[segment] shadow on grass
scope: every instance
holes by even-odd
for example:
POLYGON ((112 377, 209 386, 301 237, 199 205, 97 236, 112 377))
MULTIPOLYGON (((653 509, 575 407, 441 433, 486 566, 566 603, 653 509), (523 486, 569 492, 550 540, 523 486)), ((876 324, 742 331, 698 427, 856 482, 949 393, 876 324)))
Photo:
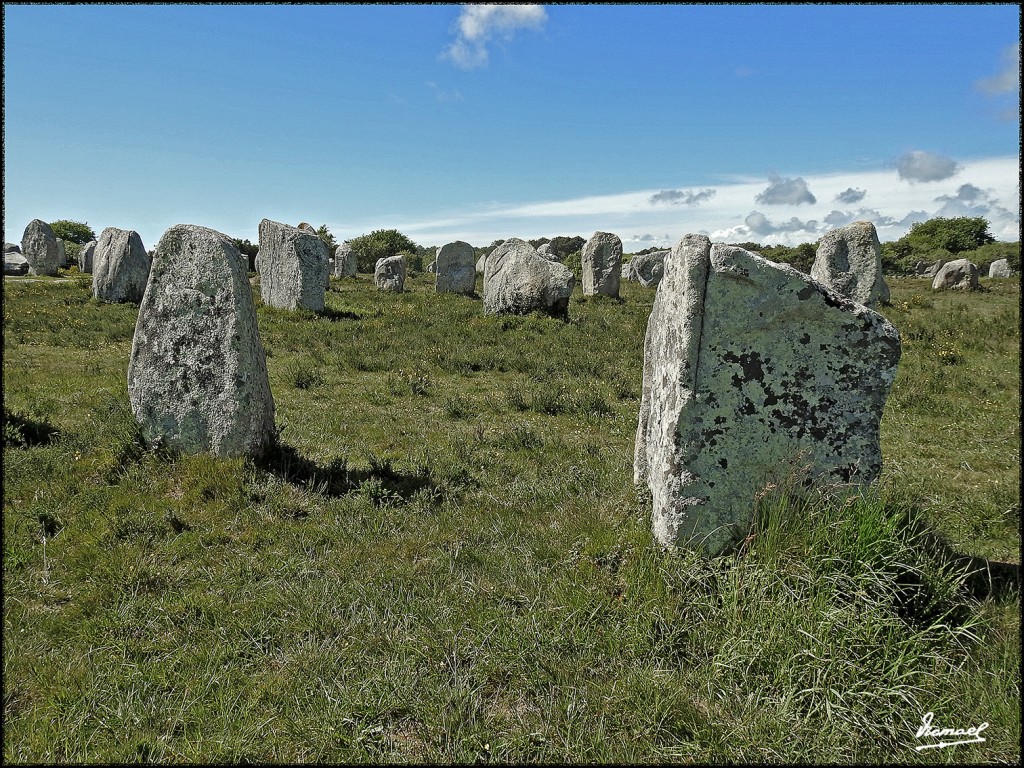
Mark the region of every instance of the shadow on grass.
POLYGON ((371 456, 369 470, 350 468, 346 459, 335 459, 326 465, 322 465, 300 454, 294 447, 278 441, 262 458, 256 461, 256 466, 288 483, 301 486, 329 497, 338 497, 357 491, 367 494, 376 504, 391 501, 408 502, 416 494, 425 489, 434 494, 440 494, 441 490, 434 482, 428 470, 409 472, 396 470, 389 459, 379 460, 371 456))
POLYGON ((315 314, 320 317, 329 321, 334 322, 344 320, 360 320, 362 316, 357 313, 345 310, 340 310, 325 306, 324 309, 315 314))
POLYGON ((10 411, 5 407, 3 413, 3 447, 30 447, 50 444, 60 431, 45 418, 41 420, 31 418, 22 414, 10 411))

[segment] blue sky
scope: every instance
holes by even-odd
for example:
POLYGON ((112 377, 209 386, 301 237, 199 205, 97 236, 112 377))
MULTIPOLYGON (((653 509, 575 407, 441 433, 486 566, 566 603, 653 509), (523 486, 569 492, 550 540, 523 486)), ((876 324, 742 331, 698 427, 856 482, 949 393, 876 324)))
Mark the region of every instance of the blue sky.
POLYGON ((107 225, 137 230, 150 249, 174 223, 201 224, 256 243, 260 219, 328 225, 339 241, 382 228, 397 228, 423 246, 459 239, 483 246, 498 238, 617 233, 628 251, 670 244, 688 232, 704 232, 716 240, 795 244, 817 240, 824 231, 859 218, 874 221, 883 241, 899 238, 915 222, 939 215, 985 215, 997 239, 1020 239, 1019 10, 1016 5, 549 5, 545 6, 375 5, 5 5, 4 10, 4 241, 18 242, 31 219, 87 221, 98 233, 107 225))

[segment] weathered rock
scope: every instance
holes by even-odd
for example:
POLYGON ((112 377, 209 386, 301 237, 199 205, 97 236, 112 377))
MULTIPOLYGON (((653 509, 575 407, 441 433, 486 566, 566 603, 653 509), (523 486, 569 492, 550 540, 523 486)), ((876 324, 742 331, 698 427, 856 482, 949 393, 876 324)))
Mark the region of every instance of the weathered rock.
POLYGON ((19 251, 4 251, 4 275, 17 276, 21 276, 29 274, 30 264, 19 251))
POLYGON ((425 271, 432 274, 436 274, 437 270, 437 262, 436 258, 431 261, 426 268, 425 271))
POLYGON ((139 310, 128 371, 128 398, 146 440, 185 453, 209 452, 219 456, 261 455, 274 440, 274 409, 264 352, 258 333, 256 311, 247 272, 247 260, 228 236, 212 230, 193 225, 175 225, 164 232, 154 253, 150 281, 139 310))
POLYGON ((102 301, 138 303, 142 301, 150 271, 151 260, 138 233, 134 231, 108 227, 100 235, 93 255, 92 286, 94 297, 102 301))
POLYGON ((325 288, 327 281, 327 250, 325 245, 315 233, 263 218, 259 226, 259 249, 257 260, 262 300, 269 306, 287 310, 305 309, 315 312, 321 312, 325 305, 325 288))
POLYGON ((978 267, 967 259, 959 259, 944 263, 935 276, 932 283, 932 290, 978 290, 980 286, 978 279, 978 267))
POLYGON ((915 264, 915 272, 917 276, 926 278, 933 279, 945 262, 940 259, 930 263, 920 261, 915 264))
POLYGON ((517 238, 510 238, 493 250, 486 260, 483 285, 483 309, 485 314, 527 314, 534 311, 539 311, 561 318, 567 317, 569 300, 575 283, 575 278, 571 270, 563 264, 543 259, 529 243, 517 238))
POLYGON ((866 306, 889 303, 890 293, 882 272, 880 243, 874 225, 867 221, 858 221, 825 233, 820 240, 810 274, 813 279, 828 286, 844 297, 866 306))
POLYGON ((551 261, 550 246, 550 242, 544 243, 536 247, 536 249, 539 255, 543 256, 551 261))
POLYGON ((395 256, 379 259, 375 265, 374 279, 377 289, 382 291, 400 293, 404 291, 404 284, 407 272, 406 262, 404 256, 400 254, 395 256))
POLYGON ((657 287, 663 277, 665 257, 669 254, 669 250, 661 250, 633 256, 629 263, 629 269, 630 279, 635 280, 645 287, 657 287))
POLYGON ((438 251, 435 263, 436 267, 435 292, 449 292, 470 295, 475 292, 476 282, 475 255, 473 247, 464 241, 457 241, 443 245, 438 251))
POLYGON ((357 275, 357 255, 353 249, 349 241, 345 241, 335 247, 334 258, 334 273, 336 277, 353 277, 357 275))
POLYGON ((98 244, 96 240, 92 240, 82 246, 78 256, 78 262, 79 270, 84 273, 93 273, 93 268, 96 248, 98 244))
POLYGON ((60 241, 46 222, 37 219, 30 222, 25 229, 21 244, 21 252, 28 263, 30 275, 45 275, 56 276, 65 259, 65 255, 60 241))
POLYGON ((479 275, 483 275, 485 271, 485 266, 487 257, 487 253, 479 257, 476 262, 475 266, 475 270, 479 275))
POLYGON ((313 234, 317 234, 317 230, 310 224, 306 222, 300 222, 296 227, 304 231, 309 232, 313 234))
POLYGON ((21 250, 20 245, 12 243, 5 242, 3 246, 5 254, 10 253, 14 253, 21 254, 21 250))
POLYGON ((584 246, 581 254, 583 295, 602 294, 618 298, 621 274, 622 244, 620 238, 613 234, 598 231, 594 233, 584 246))
POLYGON ((1006 278, 1011 277, 1013 273, 1007 259, 1003 258, 995 261, 990 264, 988 278, 1006 278))
POLYGON ((755 492, 797 459, 817 482, 863 486, 873 481, 880 472, 879 421, 900 358, 900 334, 877 312, 846 299, 788 265, 777 264, 737 247, 710 243, 707 237, 689 234, 675 245, 665 262, 665 273, 658 290, 646 332, 642 395, 634 457, 634 481, 647 484, 653 496, 652 530, 659 543, 721 553, 747 533, 755 507, 755 492))

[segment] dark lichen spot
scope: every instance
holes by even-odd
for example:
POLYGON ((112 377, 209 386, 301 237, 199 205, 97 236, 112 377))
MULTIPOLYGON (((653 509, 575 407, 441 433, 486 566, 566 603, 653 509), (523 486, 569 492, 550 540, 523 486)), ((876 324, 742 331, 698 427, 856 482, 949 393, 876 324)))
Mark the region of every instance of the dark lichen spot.
POLYGON ((722 457, 723 458, 718 459, 718 465, 723 469, 727 469, 728 467, 728 462, 726 458, 722 457))
POLYGON ((807 285, 797 293, 797 298, 800 300, 805 300, 811 297, 816 292, 813 286, 807 285))
POLYGON ((799 343, 804 344, 808 344, 810 341, 810 335, 806 333, 805 333, 799 338, 799 343))

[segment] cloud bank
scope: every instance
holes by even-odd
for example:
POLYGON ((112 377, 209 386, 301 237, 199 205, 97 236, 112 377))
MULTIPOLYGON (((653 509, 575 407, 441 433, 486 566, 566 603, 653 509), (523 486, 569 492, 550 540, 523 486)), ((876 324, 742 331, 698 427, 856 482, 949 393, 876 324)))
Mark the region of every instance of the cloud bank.
POLYGON ((756 197, 756 202, 767 205, 795 205, 803 203, 816 204, 816 198, 810 191, 807 184, 803 178, 785 179, 773 174, 769 176, 771 185, 756 197))
POLYGON ((541 30, 547 21, 547 15, 542 5, 502 5, 468 4, 463 6, 462 11, 454 26, 457 31, 456 39, 442 52, 442 57, 450 60, 457 66, 466 70, 486 66, 489 60, 488 45, 495 38, 511 40, 519 30, 541 30))
POLYGON ((674 205, 697 205, 712 198, 715 193, 715 189, 705 189, 698 192, 686 190, 663 190, 653 195, 648 199, 652 206, 661 203, 666 203, 674 205))

